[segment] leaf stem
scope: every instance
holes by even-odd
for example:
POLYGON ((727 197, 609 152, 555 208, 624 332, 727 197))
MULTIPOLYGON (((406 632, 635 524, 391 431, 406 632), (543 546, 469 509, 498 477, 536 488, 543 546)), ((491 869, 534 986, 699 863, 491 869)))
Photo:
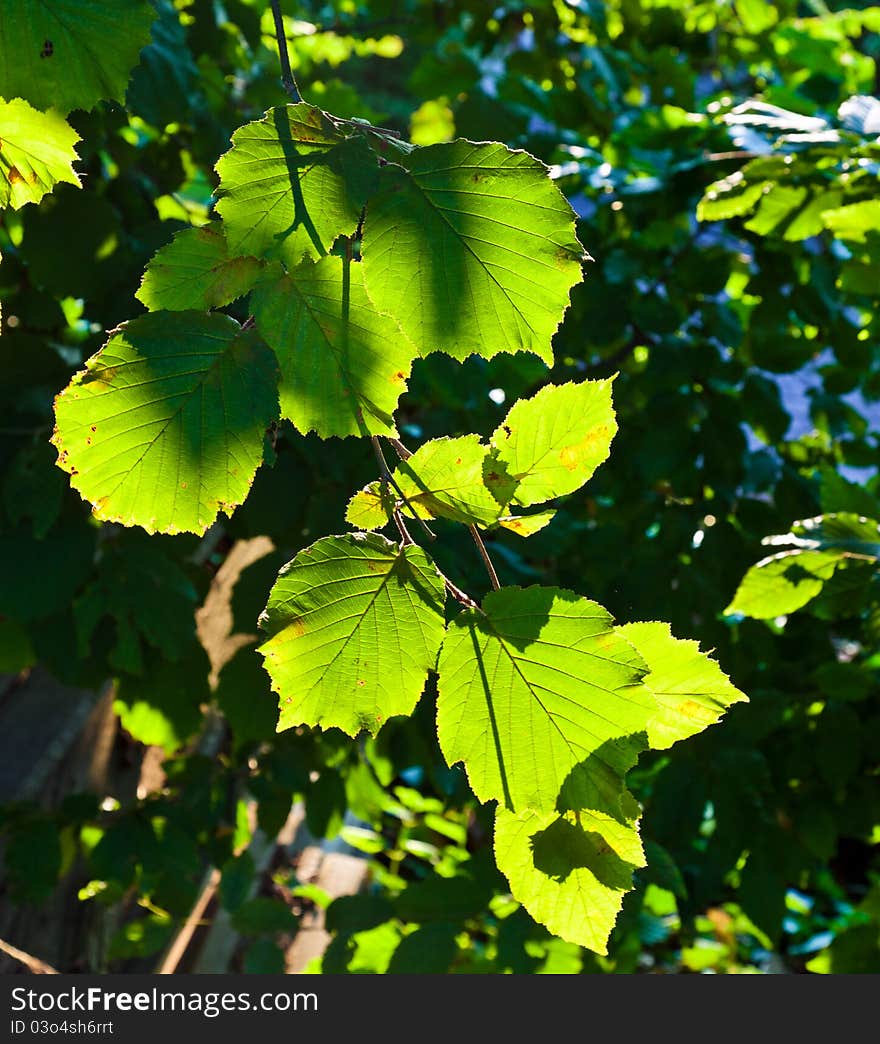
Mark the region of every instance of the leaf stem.
MULTIPOLYGON (((380 443, 378 436, 372 435, 371 439, 380 470, 380 476, 385 490, 389 484, 400 497, 401 503, 407 510, 412 520, 419 524, 429 539, 436 540, 436 535, 424 520, 417 513, 391 472, 380 443)), ((393 444, 395 440, 388 439, 393 444)))
POLYGON ((480 534, 475 524, 470 524, 468 528, 473 539, 482 558, 488 574, 493 590, 500 590, 500 585, 496 571, 480 534))
MULTIPOLYGON (((470 524, 468 528, 480 554, 488 573, 493 590, 499 590, 501 586, 496 571, 476 525, 470 524)), ((389 443, 403 462, 414 455, 398 438, 386 437, 389 443)), ((472 607, 479 608, 478 604, 444 577, 449 593, 456 597, 455 590, 467 600, 461 603, 472 607)), ((461 601, 461 597, 456 599, 461 601)))
POLYGON ((290 65, 288 47, 280 5, 280 0, 270 0, 273 15, 282 75, 282 84, 295 103, 299 103, 303 100, 290 65))

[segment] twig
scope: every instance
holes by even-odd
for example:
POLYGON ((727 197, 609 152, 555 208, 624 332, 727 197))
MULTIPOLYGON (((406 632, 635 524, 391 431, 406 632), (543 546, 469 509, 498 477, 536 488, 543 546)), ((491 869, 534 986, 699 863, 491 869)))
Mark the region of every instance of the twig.
POLYGON ((387 440, 403 462, 413 456, 413 453, 399 440, 388 436, 387 440))
POLYGON ((380 470, 380 476, 384 490, 389 485, 393 488, 400 498, 402 504, 407 510, 412 520, 421 526, 428 537, 432 540, 436 539, 436 535, 427 524, 417 513, 391 472, 380 443, 378 436, 372 435, 371 440, 380 470))
POLYGON ((468 608, 475 609, 483 615, 485 615, 479 604, 465 592, 446 577, 443 573, 438 570, 442 579, 443 579, 446 591, 457 601, 464 606, 468 608))
POLYGON ((59 974, 59 972, 52 966, 38 958, 0 939, 0 950, 27 967, 30 972, 34 974, 59 974))
POLYGON ((704 158, 706 161, 713 162, 730 160, 735 159, 751 159, 756 158, 763 154, 757 152, 746 150, 734 150, 730 151, 713 153, 705 153, 704 158))
POLYGON ((288 47, 280 5, 280 0, 271 0, 271 6, 273 14, 281 68, 283 85, 296 104, 303 101, 290 65, 288 47))
POLYGON ((480 534, 475 524, 470 524, 468 528, 482 558, 488 574, 493 590, 500 590, 500 585, 496 571, 480 534))
POLYGON ((342 124, 355 127, 365 132, 371 132, 376 134, 381 137, 391 137, 397 139, 402 139, 401 133, 393 129, 377 126, 361 120, 344 118, 329 113, 325 113, 334 124, 342 124))
POLYGON ((206 923, 204 919, 208 907, 215 895, 220 884, 221 874, 220 869, 212 868, 202 891, 169 949, 156 970, 156 974, 174 974, 191 942, 197 928, 206 923))
MULTIPOLYGON (((469 530, 482 558, 488 573, 493 590, 500 590, 500 585, 496 571, 480 534, 475 525, 468 525, 469 530)), ((403 462, 407 460, 414 455, 399 439, 387 436, 387 440, 403 462)), ((461 601, 460 595, 467 599, 461 603, 470 607, 479 608, 478 604, 444 577, 448 592, 461 601)))

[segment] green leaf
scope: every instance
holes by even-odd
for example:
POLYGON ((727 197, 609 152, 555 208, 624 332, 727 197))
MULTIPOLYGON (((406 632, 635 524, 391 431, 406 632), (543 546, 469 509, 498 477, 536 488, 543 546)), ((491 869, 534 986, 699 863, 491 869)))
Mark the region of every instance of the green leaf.
POLYGON ((207 310, 223 306, 242 296, 252 288, 260 273, 261 263, 253 257, 230 257, 220 223, 197 228, 190 228, 177 233, 172 241, 156 253, 148 265, 136 297, 150 310, 207 310))
POLYGON ((435 439, 423 444, 411 457, 399 463, 395 471, 395 478, 403 493, 414 508, 421 508, 429 516, 446 518, 465 524, 488 525, 497 521, 502 511, 502 506, 489 490, 483 480, 489 450, 476 435, 465 435, 460 437, 435 439))
POLYGON ((513 152, 501 144, 458 141, 415 149, 406 157, 381 169, 380 191, 369 206, 364 229, 363 254, 368 288, 379 309, 393 315, 423 355, 441 350, 460 360, 473 353, 489 358, 499 352, 532 351, 552 366, 551 340, 568 306, 570 289, 582 279, 583 248, 575 236, 573 211, 538 160, 524 152, 513 152))
MULTIPOLYGON (((74 146, 80 137, 67 122, 55 112, 38 112, 20 98, 7 102, 0 99, 0 208, 11 207, 16 210, 28 203, 37 203, 61 181, 80 187, 81 183, 71 164, 78 159, 74 146)), ((0 56, 3 44, 0 35, 0 56)))
POLYGON ((744 215, 750 212, 772 186, 773 182, 763 181, 749 183, 740 170, 733 174, 710 185, 697 206, 696 215, 700 222, 724 220, 744 215))
POLYGON ((204 532, 221 510, 230 513, 246 496, 262 456, 265 429, 277 416, 274 358, 252 331, 244 331, 228 316, 190 312, 154 312, 123 325, 56 399, 56 429, 52 440, 59 452, 58 465, 71 474, 71 484, 92 505, 96 518, 141 526, 149 532, 204 532))
POLYGON ((119 716, 121 726, 140 743, 163 747, 168 754, 178 749, 197 731, 203 720, 201 706, 210 700, 211 692, 208 683, 210 663, 201 645, 193 638, 183 659, 177 662, 159 657, 151 657, 143 677, 124 675, 118 679, 113 708, 119 716))
POLYGON ((266 897, 259 897, 248 900, 233 913, 232 922, 235 929, 245 935, 275 934, 281 932, 295 932, 298 925, 298 919, 283 901, 266 897))
POLYGON ((815 597, 843 560, 843 554, 832 551, 809 551, 789 550, 767 557, 750 568, 741 582, 730 605, 724 610, 726 614, 738 613, 759 619, 770 619, 799 610, 815 597))
POLYGON ((223 220, 230 251, 237 255, 280 257, 290 268, 306 257, 316 258, 328 253, 336 237, 356 232, 362 209, 377 185, 377 160, 361 135, 346 138, 320 109, 302 103, 270 109, 263 118, 239 128, 232 136, 232 148, 220 158, 215 168, 220 179, 217 209, 223 220))
POLYGON ((615 629, 635 648, 648 664, 650 672, 643 681, 657 702, 659 711, 648 724, 649 743, 652 749, 665 749, 677 741, 692 736, 717 722, 730 705, 736 702, 747 701, 747 697, 732 684, 716 662, 700 651, 698 642, 673 637, 669 624, 657 622, 620 625, 615 629))
POLYGON ((260 332, 277 354, 281 371, 281 412, 304 434, 314 429, 320 437, 379 434, 396 435, 393 414, 411 368, 413 350, 392 319, 377 312, 364 289, 362 264, 349 264, 332 255, 314 264, 304 263, 288 276, 258 286, 251 299, 251 308, 260 332))
POLYGON ((820 550, 831 549, 845 551, 869 559, 880 559, 880 523, 873 519, 851 512, 834 512, 794 522, 791 533, 767 538, 762 542, 766 544, 790 544, 809 550, 820 550))
POLYGON ((822 216, 825 227, 831 230, 837 238, 850 242, 866 243, 868 233, 880 233, 880 200, 872 199, 850 204, 839 208, 825 211, 822 216))
POLYGON ((495 852, 498 868, 509 880, 512 894, 535 919, 555 935, 601 954, 607 953, 607 941, 621 907, 624 894, 632 888, 632 872, 646 862, 635 823, 622 823, 608 816, 588 812, 557 814, 528 809, 516 814, 500 807, 496 813, 495 852))
POLYGON ((25 12, 21 0, 0 0, 0 96, 11 98, 22 97, 39 109, 53 108, 64 114, 74 109, 90 109, 102 99, 123 101, 130 72, 137 63, 140 50, 150 42, 150 27, 157 14, 148 0, 27 0, 25 12))
POLYGON ((807 188, 777 184, 763 195, 757 212, 743 227, 762 236, 768 235, 784 222, 797 210, 801 207, 807 196, 807 188))
POLYGON ((141 674, 144 669, 144 643, 156 649, 164 660, 179 660, 195 633, 196 592, 186 575, 177 564, 143 534, 131 532, 126 538, 107 545, 103 551, 94 579, 76 600, 73 607, 79 653, 85 660, 90 656, 93 635, 101 622, 109 617, 114 625, 115 641, 106 657, 111 668, 131 674, 141 674))
MULTIPOLYGON (((345 518, 348 523, 357 529, 369 531, 382 528, 387 524, 394 506, 395 498, 389 487, 383 497, 381 481, 374 481, 353 495, 347 506, 345 518)), ((426 510, 423 516, 428 517, 426 510)))
POLYGON ((458 951, 457 937, 460 931, 460 925, 445 923, 434 923, 420 927, 403 938, 395 950, 387 970, 387 974, 430 974, 439 975, 448 973, 458 951))
POLYGON ((503 422, 493 434, 491 441, 496 450, 493 464, 499 477, 490 477, 491 488, 503 488, 506 483, 515 482, 514 502, 525 507, 571 493, 581 487, 608 456, 611 442, 617 430, 611 391, 613 377, 605 380, 547 386, 530 399, 516 402, 503 422))
POLYGON ((765 545, 788 545, 794 548, 765 558, 749 569, 725 613, 739 613, 760 619, 767 619, 796 611, 812 600, 839 568, 873 563, 880 559, 880 523, 852 512, 836 512, 794 522, 790 533, 764 538, 765 545))
POLYGON ((280 573, 260 622, 270 637, 260 648, 280 702, 279 731, 304 723, 328 728, 335 725, 353 737, 363 728, 374 734, 389 717, 411 713, 423 689, 428 670, 433 667, 443 635, 444 583, 423 550, 415 546, 400 547, 378 535, 361 533, 323 538, 297 555, 280 573))
POLYGON ((512 515, 502 516, 498 521, 499 527, 506 529, 522 537, 528 537, 543 529, 552 521, 556 514, 556 510, 548 510, 525 515, 512 515))
POLYGON ((612 618, 602 607, 571 592, 555 588, 508 588, 488 594, 482 611, 465 610, 450 623, 439 661, 438 736, 448 764, 463 760, 473 790, 481 802, 497 798, 511 809, 591 808, 617 813, 626 773, 646 744, 645 729, 656 712, 656 702, 640 683, 647 667, 632 647, 614 631, 612 618))

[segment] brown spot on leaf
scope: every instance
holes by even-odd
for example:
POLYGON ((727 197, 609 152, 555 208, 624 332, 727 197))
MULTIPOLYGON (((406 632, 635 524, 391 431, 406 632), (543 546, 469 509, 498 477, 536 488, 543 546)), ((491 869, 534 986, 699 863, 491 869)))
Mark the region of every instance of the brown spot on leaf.
POLYGON ((559 458, 563 466, 569 471, 573 471, 584 462, 584 458, 600 444, 608 441, 609 427, 606 423, 592 428, 581 441, 573 445, 565 447, 560 451, 559 458))
POLYGON ((287 629, 292 633, 294 637, 300 637, 305 633, 306 629, 304 621, 300 618, 296 618, 289 624, 287 629))
POLYGON ((686 700, 677 706, 677 712, 683 716, 695 720, 702 720, 705 714, 704 708, 700 704, 693 700, 686 700))
POLYGON ((186 489, 188 485, 186 481, 182 481, 180 485, 181 490, 182 489, 186 489))
POLYGON ((90 428, 91 432, 96 432, 96 426, 94 425, 93 424, 90 428))
POLYGON ((9 167, 8 178, 10 184, 14 184, 25 181, 24 178, 16 166, 13 165, 9 167))
POLYGON ((358 687, 364 687, 366 683, 365 684, 365 680, 361 679, 358 679, 356 683, 358 687))
POLYGON ((53 42, 49 39, 45 39, 40 53, 41 59, 52 57, 54 53, 54 47, 53 42))
POLYGON ((87 436, 85 441, 87 445, 91 445, 92 441, 91 436, 87 436))

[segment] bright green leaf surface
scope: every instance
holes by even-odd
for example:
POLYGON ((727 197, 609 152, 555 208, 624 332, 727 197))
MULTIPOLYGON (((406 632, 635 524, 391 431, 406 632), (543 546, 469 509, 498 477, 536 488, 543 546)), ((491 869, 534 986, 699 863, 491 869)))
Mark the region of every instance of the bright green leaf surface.
POLYGON ((156 16, 154 6, 145 0, 0 0, 0 96, 11 98, 22 97, 39 109, 54 108, 63 114, 75 109, 90 109, 101 99, 123 101, 130 72, 137 63, 140 50, 150 42, 150 27, 156 16))
POLYGON ((280 257, 290 268, 307 256, 317 258, 327 253, 339 235, 350 235, 356 230, 362 209, 376 185, 376 159, 362 137, 345 138, 319 109, 304 103, 271 109, 262 119, 239 128, 232 136, 232 147, 215 165, 220 179, 217 209, 222 216, 230 251, 237 255, 280 257))
POLYGON ((648 724, 649 743, 652 749, 665 749, 677 741, 695 734, 716 723, 731 704, 748 699, 729 680, 717 663, 701 651, 697 642, 673 637, 669 624, 658 622, 642 622, 620 626, 615 629, 643 656, 651 671, 643 682, 656 699, 659 711, 648 724))
POLYGON ((163 309, 174 310, 198 309, 205 310, 221 307, 247 293, 255 283, 261 268, 260 262, 252 257, 230 257, 221 227, 217 224, 187 229, 178 233, 170 243, 157 252, 150 262, 136 296, 151 311, 163 309))
POLYGON ((369 205, 364 232, 363 252, 369 291, 379 308, 395 316, 422 354, 443 350, 459 360, 473 353, 488 357, 500 352, 532 351, 552 365, 551 340, 568 306, 570 289, 581 280, 584 252, 574 233, 574 213, 537 159, 499 144, 477 144, 461 140, 417 149, 401 161, 407 169, 392 164, 382 169, 380 194, 369 205))
POLYGON ((625 774, 646 744, 644 731, 656 711, 656 702, 640 683, 647 668, 637 652, 614 631, 612 618, 600 605, 558 588, 507 588, 487 595, 481 612, 466 609, 450 623, 439 661, 438 735, 447 763, 464 762, 472 788, 482 802, 496 798, 512 809, 592 808, 617 813, 625 774))
POLYGON ((502 506, 485 485, 484 476, 488 449, 475 434, 452 438, 439 438, 425 443, 408 459, 399 463, 395 471, 395 478, 410 504, 417 508, 423 508, 429 515, 448 518, 461 523, 487 525, 497 521, 502 511, 502 506))
POLYGON ((56 429, 52 440, 59 452, 58 465, 71 474, 71 484, 93 507, 96 518, 144 527, 149 532, 204 532, 221 510, 229 513, 245 499, 262 456, 265 428, 278 416, 274 358, 252 331, 243 331, 231 317, 190 312, 153 312, 123 325, 56 399, 56 429))
POLYGON ((836 512, 794 522, 791 533, 776 537, 766 538, 763 542, 767 544, 789 544, 809 550, 823 550, 830 549, 849 552, 855 555, 876 559, 880 558, 880 523, 873 519, 850 512, 836 512))
POLYGON ((374 734, 389 717, 411 713, 421 693, 443 637, 444 583, 423 551, 414 545, 402 549, 379 535, 353 534, 324 538, 303 551, 280 573, 261 621, 270 638, 259 648, 280 699, 279 731, 303 723, 328 728, 335 725, 352 736, 365 729, 374 734))
POLYGON ((496 814, 495 851, 498 868, 508 878, 513 896, 522 903, 534 919, 546 926, 551 933, 601 954, 606 953, 608 937, 620 910, 624 894, 632 889, 632 872, 646 863, 636 825, 591 812, 569 813, 563 816, 526 809, 517 815, 499 806, 496 814))
POLYGON ((880 232, 880 200, 871 199, 826 211, 823 215, 824 224, 839 238, 851 242, 864 243, 868 234, 880 232))
POLYGON ((501 466, 501 484, 508 480, 516 483, 513 499, 517 504, 528 506, 571 493, 582 486, 608 456, 611 442, 617 429, 612 402, 612 379, 547 386, 530 399, 517 401, 492 437, 492 444, 497 450, 496 463, 501 466))
POLYGON ((527 515, 510 515, 501 517, 498 521, 499 526, 523 537, 530 536, 546 527, 556 515, 556 510, 548 510, 527 515))
POLYGON ((350 525, 357 529, 369 531, 381 528, 388 523, 390 510, 393 506, 393 495, 387 495, 383 498, 379 480, 371 483, 353 495, 347 506, 345 518, 350 525))
POLYGON ((699 221, 708 221, 725 220, 749 213, 761 199, 771 183, 763 181, 755 183, 748 183, 741 172, 737 172, 710 185, 701 201, 697 205, 696 215, 699 221))
POLYGON ((729 614, 738 613, 760 619, 769 619, 798 610, 820 593, 824 584, 844 560, 843 553, 832 551, 808 551, 790 550, 767 557, 750 568, 743 578, 731 604, 724 611, 729 614))
POLYGON ((9 102, 0 100, 0 208, 11 206, 15 210, 31 202, 37 202, 59 182, 66 182, 80 187, 80 181, 72 166, 78 158, 74 146, 80 137, 65 120, 55 112, 38 112, 19 97, 9 102))
POLYGON ((280 389, 281 411, 304 434, 314 429, 320 437, 396 433, 393 414, 410 372, 413 350, 392 320, 376 311, 363 286, 363 266, 330 256, 314 264, 304 263, 288 276, 258 286, 250 303, 259 330, 278 356, 282 377, 280 389))

